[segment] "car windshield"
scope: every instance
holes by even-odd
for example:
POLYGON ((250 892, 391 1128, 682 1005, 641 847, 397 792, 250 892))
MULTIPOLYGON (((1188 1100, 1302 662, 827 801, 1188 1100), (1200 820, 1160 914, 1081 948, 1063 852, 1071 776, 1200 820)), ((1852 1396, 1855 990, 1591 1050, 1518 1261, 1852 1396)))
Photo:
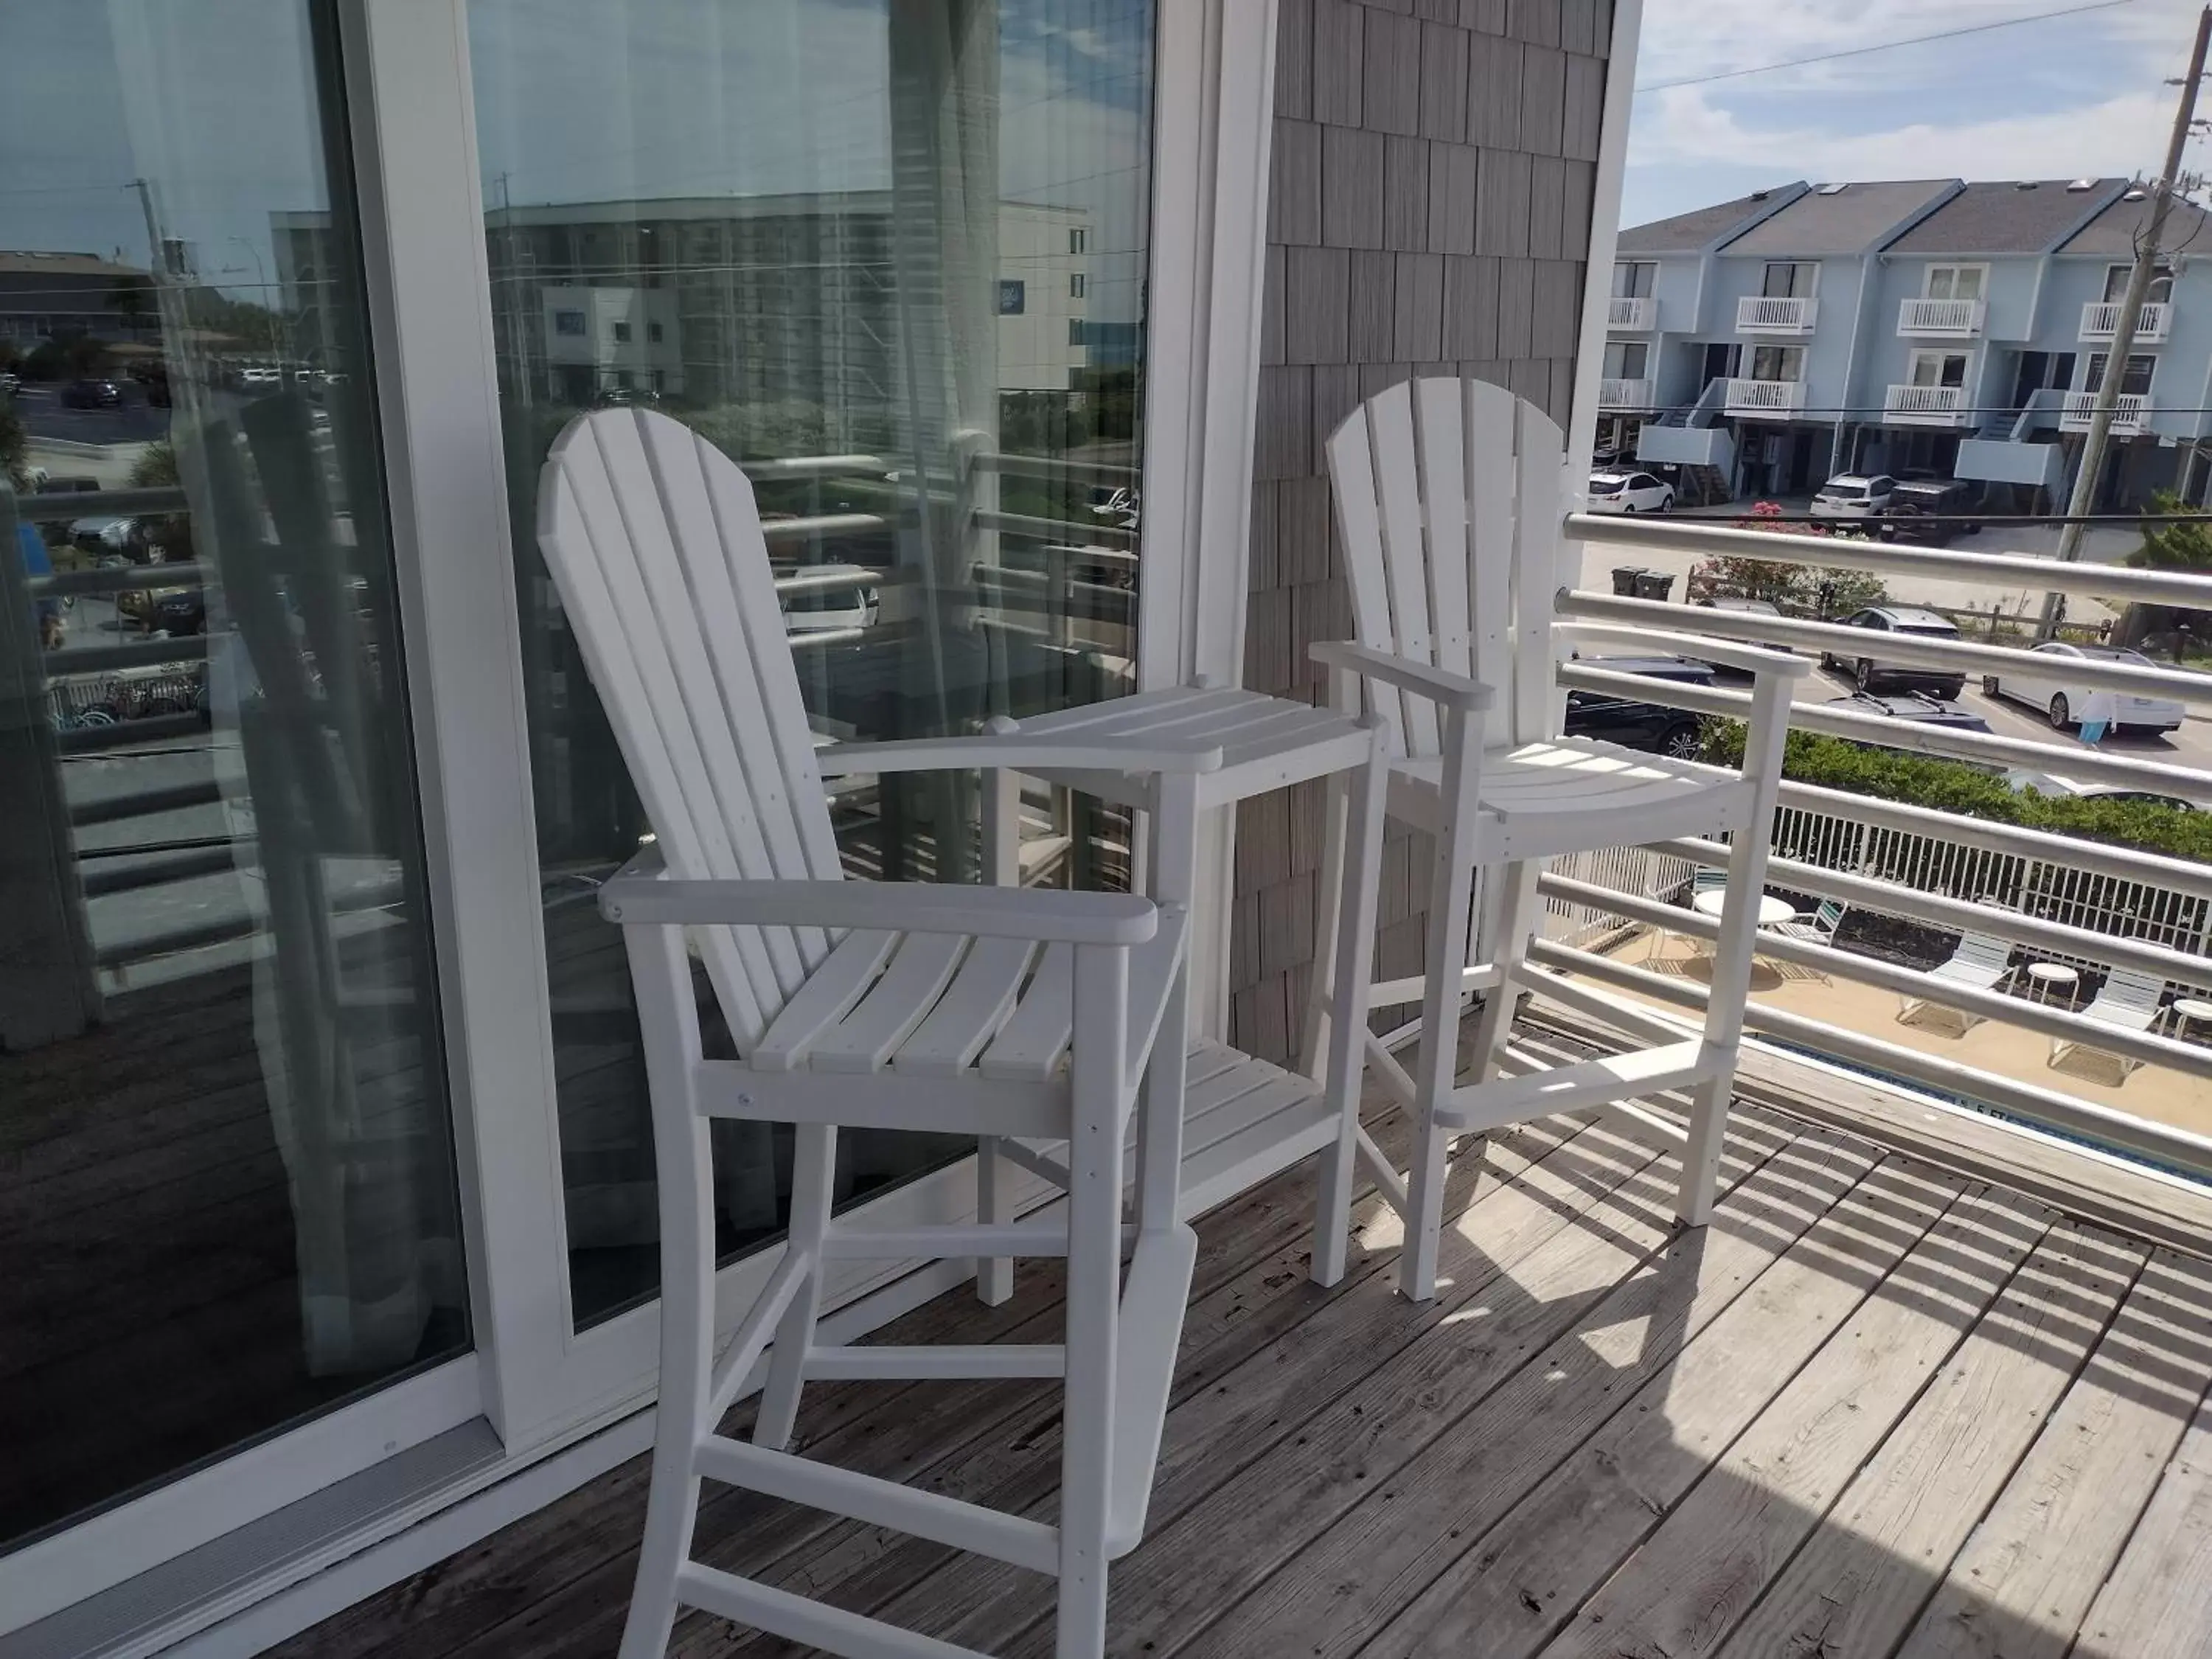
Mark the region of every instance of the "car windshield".
POLYGON ((2116 662, 2126 665, 2150 667, 2158 665, 2142 653, 2130 649, 2110 647, 2087 646, 2075 648, 2080 655, 2098 660, 2116 662))

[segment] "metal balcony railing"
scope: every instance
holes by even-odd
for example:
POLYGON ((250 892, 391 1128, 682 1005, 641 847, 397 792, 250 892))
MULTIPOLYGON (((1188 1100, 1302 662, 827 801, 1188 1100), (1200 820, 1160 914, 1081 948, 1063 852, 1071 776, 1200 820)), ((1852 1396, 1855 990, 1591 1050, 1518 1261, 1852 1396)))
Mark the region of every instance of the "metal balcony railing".
POLYGON ((1819 301, 1814 297, 1773 297, 1747 295, 1738 301, 1736 327, 1738 331, 1780 334, 1808 334, 1814 331, 1819 301))
MULTIPOLYGON (((2138 436, 2144 429, 2152 408, 2148 394, 2122 393, 2117 396, 2110 429, 2115 435, 2138 436)), ((2069 391, 2065 393, 2059 420, 2061 431, 2087 432, 2092 425, 2098 393, 2087 391, 2069 391)))
POLYGON ((1601 380, 1600 407, 1607 410, 1634 411, 1648 410, 1653 408, 1653 382, 1648 378, 1607 378, 1601 380))
MULTIPOLYGON (((2116 337, 2123 309, 2122 302, 2098 301, 2083 305, 2079 335, 2080 341, 2093 343, 2111 342, 2116 337)), ((2172 307, 2166 302, 2146 302, 2139 309, 2134 342, 2135 345, 2162 344, 2168 337, 2172 307)))
POLYGON ((1962 386, 1891 384, 1886 388, 1885 412, 1887 418, 1899 422, 1949 427, 1966 424, 1969 413, 1966 390, 1962 386))
POLYGON ((1608 302, 1607 328, 1624 331, 1649 332, 1656 326, 1657 303, 1656 298, 1650 296, 1635 297, 1613 296, 1608 302))
MULTIPOLYGON (((1788 781, 1781 787, 1769 884, 1943 931, 1990 934, 2041 960, 2151 975, 2175 994, 2205 996, 2212 984, 2212 865, 1788 781)), ((1697 939, 1715 937, 1716 923, 1666 899, 1688 866, 1725 865, 1725 846, 1684 840, 1652 845, 1636 870, 1579 860, 1553 866, 1541 886, 1558 922, 1534 957, 1559 974, 1540 993, 1587 1019, 1647 1041, 1702 1010, 1705 993, 1693 977, 1654 972, 1600 952, 1598 916, 1697 939)), ((1656 553, 1867 570, 1876 574, 2212 609, 2212 576, 1727 528, 1683 522, 1573 514, 1565 522, 1571 538, 1601 544, 1607 565, 1656 553)), ((2038 1065, 2002 1073, 1895 1041, 1887 1033, 1753 1001, 1747 1024, 1760 1038, 2203 1177, 2212 1177, 2212 1138, 2069 1088, 2067 1073, 2038 1065)), ((2161 1022, 2135 1030, 2088 1018, 2078 1009, 1950 984, 1897 961, 1763 932, 1759 955, 1850 983, 1933 1002, 2008 1027, 2039 1063, 2046 1038, 2195 1079, 2212 1079, 2212 1047, 2166 1033, 2161 1022)), ((1814 702, 1792 706, 1791 726, 1875 747, 1962 760, 1992 771, 2023 766, 2212 806, 2212 771, 2144 757, 1927 726, 1814 702)), ((1668 629, 1693 659, 1699 636, 1856 657, 1867 649, 1864 631, 1830 623, 1563 588, 1556 604, 1564 620, 1598 629, 1607 623, 1668 629)), ((1749 692, 1615 672, 1589 661, 1566 661, 1559 677, 1569 687, 1739 720, 1749 712, 1749 692)), ((2177 697, 2196 712, 2212 712, 2212 673, 2086 659, 2067 665, 2085 687, 2177 697)), ((1881 659, 1976 677, 2019 666, 2016 648, 1945 638, 1884 634, 1881 659)))
POLYGON ((1728 380, 1723 408, 1730 415, 1790 414, 1803 407, 1805 388, 1802 381, 1732 378, 1728 380))
POLYGON ((1901 301, 1897 331, 1900 335, 1927 337, 1969 338, 1980 335, 1985 321, 1986 302, 1978 300, 1951 300, 1916 298, 1901 301))

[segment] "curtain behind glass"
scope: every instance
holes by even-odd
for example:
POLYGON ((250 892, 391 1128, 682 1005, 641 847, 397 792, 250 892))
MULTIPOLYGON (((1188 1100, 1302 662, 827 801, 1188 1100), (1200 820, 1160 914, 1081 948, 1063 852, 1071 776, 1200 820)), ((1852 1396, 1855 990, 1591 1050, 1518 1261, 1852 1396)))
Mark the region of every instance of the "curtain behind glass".
MULTIPOLYGON (((1149 3, 1077 0, 472 0, 470 33, 520 587, 574 1307, 586 1321, 651 1292, 657 1273, 652 1152, 635 1024, 619 940, 592 908, 593 887, 635 848, 646 825, 528 531, 546 448, 581 409, 644 403, 692 425, 745 467, 759 494, 809 715, 822 741, 965 732, 988 714, 1026 714, 1128 690, 1134 655, 1140 364, 1153 27, 1149 3)), ((839 780, 831 804, 850 869, 890 879, 975 880, 980 868, 974 779, 839 780)), ((717 1125, 717 1200, 726 1254, 776 1237, 787 1198, 788 1144, 764 1127, 717 1125)), ((1041 793, 1025 803, 1024 875, 1097 885, 1124 873, 1126 830, 1083 801, 1041 793)), ((879 1189, 965 1150, 937 1136, 844 1136, 839 1182, 847 1199, 879 1189)))

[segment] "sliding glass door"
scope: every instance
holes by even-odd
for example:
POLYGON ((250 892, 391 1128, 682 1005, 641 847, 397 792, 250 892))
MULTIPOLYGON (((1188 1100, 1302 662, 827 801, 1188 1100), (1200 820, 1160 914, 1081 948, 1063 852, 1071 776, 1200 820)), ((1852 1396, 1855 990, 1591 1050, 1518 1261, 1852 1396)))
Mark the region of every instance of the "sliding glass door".
POLYGON ((471 1333, 367 317, 358 220, 331 7, 296 0, 14 0, 0 11, 0 1553, 469 1350, 471 1333))
MULTIPOLYGON (((653 1293, 657 1274, 653 1161, 642 1069, 619 937, 596 915, 592 889, 636 848, 645 823, 528 531, 546 447, 581 410, 648 407, 702 431, 744 465, 761 492, 787 631, 819 739, 925 736, 1128 691, 1136 656, 1153 22, 1150 5, 1120 0, 471 0, 467 10, 491 311, 515 554, 573 1316, 581 1327, 653 1293)), ((841 780, 832 801, 850 867, 894 879, 975 880, 980 856, 971 780, 841 780)), ((726 1125, 716 1152, 721 1245, 733 1255, 780 1237, 788 1184, 786 1139, 758 1127, 726 1125)), ((1126 876, 1126 831, 1085 801, 1041 795, 1026 804, 1024 876, 1095 885, 1126 876)), ((884 1133, 848 1136, 841 1190, 854 1201, 967 1152, 943 1137, 884 1133)))

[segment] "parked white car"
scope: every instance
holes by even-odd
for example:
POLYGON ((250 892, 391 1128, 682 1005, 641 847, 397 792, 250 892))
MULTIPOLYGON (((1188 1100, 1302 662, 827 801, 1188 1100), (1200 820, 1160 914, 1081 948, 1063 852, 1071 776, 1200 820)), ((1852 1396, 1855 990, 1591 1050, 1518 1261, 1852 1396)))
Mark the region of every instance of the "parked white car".
POLYGON ((1589 478, 1587 510, 1594 514, 1626 514, 1668 511, 1674 502, 1674 489, 1664 481, 1644 471, 1601 471, 1594 472, 1589 478))
POLYGON ((1890 507, 1896 481, 1888 475, 1844 474, 1831 478, 1811 500, 1809 513, 1816 519, 1864 519, 1881 513, 1890 507))
POLYGON ((2005 774, 2005 782, 2016 792, 2032 790, 2047 798, 2102 799, 2145 802, 2185 811, 2202 811, 2207 809, 2188 799, 2156 792, 2131 789, 2124 785, 2079 781, 2059 775, 2026 769, 2016 769, 2005 774))
MULTIPOLYGON (((2091 690, 2069 676, 2069 665, 2090 660, 2148 667, 2157 665, 2141 653, 2124 648, 2050 641, 2021 653, 2020 669, 1983 677, 1984 693, 2023 703, 2043 713, 2053 728, 2063 731, 2077 725, 2091 690)), ((2179 701, 2114 693, 2113 727, 2159 733, 2171 732, 2183 722, 2185 710, 2179 701)))
POLYGON ((830 563, 779 572, 779 596, 788 635, 810 635, 866 628, 876 624, 880 617, 880 597, 877 586, 855 579, 874 577, 877 573, 860 566, 846 563, 830 563), (783 582, 793 578, 794 585, 786 587, 783 582))

